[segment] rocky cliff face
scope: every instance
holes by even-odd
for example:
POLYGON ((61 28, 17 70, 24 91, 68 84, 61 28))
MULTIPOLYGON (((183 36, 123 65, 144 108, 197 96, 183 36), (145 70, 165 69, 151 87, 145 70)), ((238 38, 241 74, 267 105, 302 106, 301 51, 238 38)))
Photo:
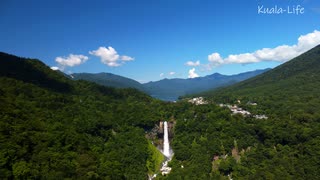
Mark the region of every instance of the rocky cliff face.
MULTIPOLYGON (((173 139, 174 131, 175 130, 173 130, 176 123, 175 121, 168 121, 168 131, 170 140, 172 137, 173 139)), ((158 137, 162 139, 163 137, 164 130, 163 127, 164 127, 163 125, 163 121, 160 121, 159 124, 158 133, 158 137)))
MULTIPOLYGON (((161 149, 163 145, 164 128, 163 121, 159 121, 158 124, 155 124, 154 128, 146 134, 146 138, 152 140, 152 141, 154 145, 161 149)), ((176 122, 171 120, 169 121, 168 122, 168 130, 169 140, 173 138, 174 136, 174 127, 176 123, 176 122)))

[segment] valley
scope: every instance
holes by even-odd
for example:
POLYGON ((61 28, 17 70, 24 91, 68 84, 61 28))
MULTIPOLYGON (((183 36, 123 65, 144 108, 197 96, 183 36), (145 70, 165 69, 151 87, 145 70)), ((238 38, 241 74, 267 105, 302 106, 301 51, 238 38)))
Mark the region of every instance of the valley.
POLYGON ((51 1, 29 0, 1 0, 0 8, 0 180, 191 180, 315 180, 320 179, 320 11, 320 0, 257 0, 245 1, 233 0, 227 1, 131 0, 51 1))
POLYGON ((54 71, 39 60, 23 58, 0 52, 0 129, 0 179, 22 179, 26 178, 43 179, 59 178, 80 179, 145 179, 152 177, 156 179, 314 179, 320 178, 319 170, 320 118, 318 90, 319 85, 320 45, 309 51, 273 69, 251 78, 229 86, 181 98, 176 102, 161 101, 133 88, 116 88, 108 87, 84 80, 73 80, 58 71, 54 71))

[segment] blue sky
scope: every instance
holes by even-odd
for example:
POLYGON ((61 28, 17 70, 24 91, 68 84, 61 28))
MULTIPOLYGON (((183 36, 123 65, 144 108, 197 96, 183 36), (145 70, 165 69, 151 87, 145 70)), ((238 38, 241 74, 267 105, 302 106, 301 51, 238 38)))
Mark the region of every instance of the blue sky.
POLYGON ((155 81, 164 78, 184 78, 208 75, 217 72, 224 74, 235 74, 251 70, 274 67, 280 64, 320 43, 320 2, 316 0, 250 0, 246 1, 232 0, 136 0, 116 0, 86 1, 76 0, 64 1, 60 0, 34 1, 1 0, 0 5, 0 20, 1 24, 0 37, 0 51, 20 56, 40 59, 51 67, 58 67, 67 73, 84 72, 96 73, 101 72, 108 72, 132 78, 141 82, 155 81), (269 14, 259 11, 258 10, 269 8, 269 14), (277 13, 272 10, 276 5, 278 9, 277 13), (286 10, 279 14, 279 8, 286 10), (293 14, 294 10, 300 14, 293 14))

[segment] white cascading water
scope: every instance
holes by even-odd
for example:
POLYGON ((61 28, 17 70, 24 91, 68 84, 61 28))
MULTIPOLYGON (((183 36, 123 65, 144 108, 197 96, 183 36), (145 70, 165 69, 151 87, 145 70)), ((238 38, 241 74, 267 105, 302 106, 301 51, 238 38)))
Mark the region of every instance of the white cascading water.
POLYGON ((168 159, 170 156, 170 147, 168 133, 168 125, 166 120, 164 123, 164 136, 163 149, 163 153, 168 159))
POLYGON ((170 162, 173 154, 170 152, 170 148, 168 131, 168 125, 166 121, 164 121, 164 129, 163 146, 163 150, 162 152, 166 158, 166 159, 162 164, 162 166, 160 170, 162 175, 166 175, 170 173, 171 169, 172 168, 168 166, 168 162, 170 162))
MULTIPOLYGON (((164 121, 163 124, 164 128, 163 145, 163 150, 161 151, 164 156, 165 156, 165 160, 162 164, 160 171, 162 175, 166 175, 170 173, 172 169, 172 168, 168 166, 168 162, 170 162, 172 158, 173 154, 172 150, 171 152, 170 149, 169 137, 168 130, 168 126, 167 121, 164 121)), ((157 176, 157 174, 152 175, 154 176, 149 176, 149 180, 152 180, 156 178, 157 176)))

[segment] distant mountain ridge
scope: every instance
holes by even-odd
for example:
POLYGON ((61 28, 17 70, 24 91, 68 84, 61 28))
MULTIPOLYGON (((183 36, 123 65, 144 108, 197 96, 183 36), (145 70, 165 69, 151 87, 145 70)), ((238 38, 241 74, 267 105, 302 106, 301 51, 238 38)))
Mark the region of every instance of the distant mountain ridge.
POLYGON ((97 83, 102 85, 120 88, 135 88, 139 90, 143 91, 156 98, 163 100, 172 101, 177 100, 179 96, 183 96, 188 94, 197 93, 220 87, 230 85, 244 80, 256 76, 271 69, 264 69, 262 70, 257 70, 238 74, 234 75, 224 75, 217 73, 203 77, 201 77, 190 79, 181 79, 177 78, 173 79, 165 79, 158 81, 142 84, 132 79, 109 73, 100 73, 96 74, 86 73, 78 73, 72 74, 72 77, 77 80, 77 79, 81 79, 97 83))
POLYGON ((154 96, 179 98, 177 97, 182 96, 189 94, 197 93, 224 86, 227 86, 244 80, 255 76, 265 72, 269 70, 268 68, 263 70, 257 70, 238 74, 234 75, 224 75, 217 73, 203 77, 194 78, 190 79, 166 79, 155 82, 151 82, 146 84, 145 85, 152 94, 150 95, 154 96))
POLYGON ((78 80, 80 79, 89 81, 94 82, 101 85, 119 88, 133 88, 137 89, 141 91, 145 91, 145 90, 142 84, 132 79, 117 75, 110 73, 99 73, 95 74, 89 73, 75 73, 70 75, 74 78, 72 79, 78 80))
POLYGON ((299 115, 305 114, 306 118, 308 114, 312 116, 317 113, 320 118, 320 112, 317 107, 320 105, 319 99, 320 79, 320 44, 312 49, 289 61, 265 73, 225 88, 223 88, 199 94, 220 102, 230 102, 235 101, 238 99, 248 101, 255 101, 271 113, 276 112, 283 113, 283 115, 287 115, 290 113, 300 112, 299 115))
POLYGON ((165 104, 135 89, 119 89, 103 86, 87 81, 74 81, 67 77, 59 71, 55 71, 37 59, 22 58, 12 55, 0 52, 0 156, 0 179, 127 179, 145 179, 150 171, 156 171, 162 160, 158 162, 153 161, 155 154, 162 156, 146 137, 145 132, 151 130, 161 117, 159 109, 164 108, 165 104), (80 164, 89 162, 91 168, 83 168, 80 164), (90 177, 90 173, 95 175, 90 177))

